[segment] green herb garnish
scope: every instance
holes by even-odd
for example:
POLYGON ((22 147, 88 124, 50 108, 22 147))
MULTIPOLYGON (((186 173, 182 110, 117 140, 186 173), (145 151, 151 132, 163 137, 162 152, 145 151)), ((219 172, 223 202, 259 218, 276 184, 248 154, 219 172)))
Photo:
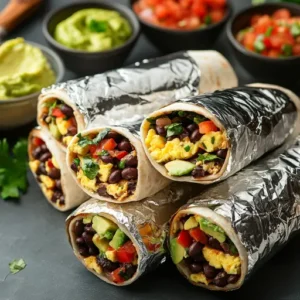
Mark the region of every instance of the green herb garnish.
POLYGON ((254 43, 254 47, 255 51, 260 53, 261 52, 264 50, 265 50, 265 45, 263 41, 263 36, 261 35, 257 37, 254 43))
POLYGON ((103 131, 99 132, 97 136, 93 139, 93 144, 97 144, 102 140, 104 139, 106 135, 110 132, 110 129, 109 128, 105 128, 103 131))
POLYGON ((110 231, 106 231, 102 236, 101 234, 101 238, 105 238, 109 240, 112 240, 115 233, 116 232, 110 231))
POLYGON ((211 222, 204 218, 201 218, 200 221, 200 227, 203 228, 203 227, 212 229, 213 231, 225 234, 225 231, 219 226, 211 222))
POLYGON ((215 143, 215 139, 214 135, 211 139, 211 143, 214 144, 215 143))
POLYGON ((232 241, 230 241, 229 248, 230 253, 234 255, 238 255, 238 251, 234 244, 233 245, 232 241))
POLYGON ((99 165, 93 161, 90 157, 84 157, 83 160, 82 169, 85 176, 92 180, 96 177, 99 170, 99 165))
POLYGON ((79 166, 80 164, 80 159, 79 158, 75 158, 73 161, 76 166, 79 166))
POLYGON ((295 23, 291 25, 290 31, 293 36, 296 37, 300 35, 300 23, 295 23))
POLYGON ((207 147, 205 143, 203 142, 202 141, 202 145, 206 150, 207 148, 207 147))
POLYGON ((9 145, 6 139, 0 140, 0 184, 1 198, 5 199, 10 198, 20 198, 20 191, 25 192, 27 188, 27 181, 26 177, 27 165, 27 140, 23 139, 19 140, 14 146, 12 150, 12 155, 10 155, 9 145))
POLYGON ((190 151, 190 146, 188 145, 187 144, 184 148, 185 151, 188 152, 190 151))
POLYGON ((101 150, 100 155, 101 156, 108 156, 109 155, 108 151, 105 150, 101 150))
POLYGON ((199 154, 198 159, 197 157, 197 161, 212 161, 216 159, 218 159, 220 158, 216 155, 212 154, 199 154))
POLYGON ((291 56, 292 54, 292 45, 288 44, 284 44, 282 47, 282 51, 285 57, 286 56, 291 56))
POLYGON ((145 119, 151 124, 155 124, 156 120, 156 118, 152 117, 145 119))
POLYGON ((166 136, 167 138, 172 136, 181 134, 183 131, 183 127, 181 123, 173 123, 173 124, 165 126, 165 127, 167 130, 167 134, 166 136))
POLYGON ((91 145, 93 143, 91 139, 87 136, 82 136, 80 132, 77 136, 79 138, 78 145, 83 148, 84 147, 88 146, 86 145, 91 145))
POLYGON ((53 108, 54 109, 57 105, 57 101, 55 101, 50 105, 49 110, 49 111, 48 115, 52 115, 53 108))
POLYGON ((266 37, 270 37, 272 33, 273 29, 273 27, 271 26, 269 26, 266 31, 265 34, 266 37))
POLYGON ((123 160, 121 160, 118 164, 119 169, 124 169, 125 167, 125 161, 123 160))
POLYGON ((206 118, 201 116, 197 116, 193 118, 193 122, 197 124, 198 124, 206 120, 206 118))
POLYGON ((26 263, 25 263, 24 259, 20 258, 21 259, 16 259, 10 262, 9 265, 10 272, 13 274, 15 274, 21 271, 22 270, 26 267, 26 263))
POLYGON ((206 15, 204 19, 204 23, 207 25, 211 24, 212 23, 212 19, 210 15, 206 15))
POLYGON ((89 23, 88 26, 91 32, 106 32, 109 26, 107 21, 100 21, 92 19, 89 23))
POLYGON ((185 117, 186 116, 186 112, 182 111, 178 111, 178 116, 181 117, 185 117))

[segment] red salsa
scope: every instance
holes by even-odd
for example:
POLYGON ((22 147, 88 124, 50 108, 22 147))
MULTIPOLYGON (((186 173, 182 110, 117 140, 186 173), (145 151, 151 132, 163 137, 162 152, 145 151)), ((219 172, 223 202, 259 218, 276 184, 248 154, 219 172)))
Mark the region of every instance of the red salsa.
POLYGON ((300 55, 300 17, 293 17, 288 9, 279 9, 271 15, 254 15, 251 20, 251 26, 248 27, 240 31, 237 35, 237 40, 247 49, 265 56, 274 58, 283 57, 288 57, 300 55))
POLYGON ((220 21, 224 18, 226 6, 226 0, 138 0, 133 6, 135 13, 142 19, 150 23, 163 27, 180 30, 192 30, 201 28, 220 21))

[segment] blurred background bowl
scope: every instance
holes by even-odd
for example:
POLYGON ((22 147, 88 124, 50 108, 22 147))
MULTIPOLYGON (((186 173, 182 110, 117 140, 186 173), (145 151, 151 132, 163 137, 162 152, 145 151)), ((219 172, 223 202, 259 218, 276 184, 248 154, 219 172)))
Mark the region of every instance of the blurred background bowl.
MULTIPOLYGON (((179 30, 162 27, 149 23, 145 21, 141 18, 137 16, 139 19, 143 32, 152 43, 159 49, 163 52, 166 53, 174 52, 184 50, 200 50, 211 49, 216 40, 222 31, 229 18, 232 13, 232 8, 231 4, 229 0, 227 0, 227 6, 226 13, 224 17, 220 22, 213 24, 209 25, 204 28, 193 30, 179 30)), ((132 9, 133 4, 139 0, 130 0, 131 7, 132 9)))
MULTIPOLYGON (((14 128, 19 127, 28 123, 32 121, 36 118, 37 108, 37 103, 40 92, 36 92, 25 96, 8 100, 0 100, 0 130, 5 130, 14 128)), ((62 60, 51 50, 39 44, 34 43, 26 41, 29 44, 40 49, 50 65, 55 74, 56 78, 56 82, 62 81, 64 76, 65 70, 62 60)))
POLYGON ((300 16, 300 5, 288 3, 268 3, 265 4, 253 6, 243 10, 234 16, 228 24, 226 29, 228 37, 237 58, 242 65, 249 73, 255 77, 255 81, 263 81, 263 82, 279 84, 287 87, 292 88, 300 81, 299 73, 300 67, 300 56, 295 56, 283 58, 270 58, 248 50, 241 44, 237 41, 236 36, 239 31, 250 26, 250 22, 253 15, 260 14, 271 14, 277 10, 283 8, 287 8, 293 16, 300 16))
POLYGON ((129 54, 138 39, 140 31, 140 26, 138 20, 133 12, 128 8, 123 5, 117 3, 101 1, 85 1, 78 3, 74 3, 63 7, 57 10, 50 12, 46 17, 43 24, 43 32, 46 39, 50 46, 54 48, 62 58, 67 68, 80 75, 90 75, 103 72, 108 70, 117 68, 121 66, 129 54), (132 28, 133 32, 130 38, 122 45, 111 50, 93 52, 71 49, 57 42, 53 37, 54 32, 57 24, 66 19, 79 10, 87 8, 101 8, 110 10, 114 10, 120 13, 124 18, 128 20, 132 28))

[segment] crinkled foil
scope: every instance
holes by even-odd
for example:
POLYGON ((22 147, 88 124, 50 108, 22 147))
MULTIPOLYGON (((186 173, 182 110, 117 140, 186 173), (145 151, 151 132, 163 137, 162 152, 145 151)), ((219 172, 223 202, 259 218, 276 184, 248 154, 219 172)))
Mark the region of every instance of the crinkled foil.
POLYGON ((103 202, 92 199, 84 203, 67 218, 66 223, 66 227, 69 240, 71 244, 69 233, 69 225, 73 218, 79 215, 86 214, 100 214, 105 213, 115 218, 118 224, 124 225, 133 237, 135 246, 140 250, 140 261, 137 272, 138 277, 148 271, 152 270, 165 261, 166 257, 165 242, 168 230, 168 222, 170 218, 187 200, 198 195, 203 188, 202 186, 187 184, 171 184, 170 186, 153 196, 138 202, 126 203, 121 205, 103 202), (154 240, 157 245, 153 251, 148 250, 145 243, 148 240, 154 240), (152 235, 143 235, 142 231, 148 223, 153 228, 152 235))
POLYGON ((297 110, 295 105, 289 97, 281 91, 276 89, 251 87, 239 87, 222 91, 217 91, 211 94, 206 94, 181 100, 182 101, 197 105, 203 107, 215 116, 219 120, 226 130, 230 146, 231 153, 226 170, 216 181, 222 180, 230 176, 271 150, 282 144, 294 129, 297 116, 297 110))
POLYGON ((189 56, 187 52, 179 52, 166 56, 153 59, 146 59, 131 66, 88 77, 59 84, 43 90, 43 93, 55 89, 64 89, 71 101, 75 104, 79 111, 84 117, 85 123, 89 126, 94 123, 98 125, 119 125, 127 123, 137 123, 152 110, 159 108, 174 101, 188 96, 197 94, 200 81, 200 71, 195 61, 189 56))
POLYGON ((251 165, 227 180, 214 186, 202 193, 197 198, 190 200, 189 204, 184 207, 208 207, 218 214, 228 219, 231 223, 232 227, 247 251, 248 257, 248 271, 247 276, 262 263, 269 258, 275 253, 288 241, 290 237, 300 229, 300 135, 294 144, 281 154, 277 155, 272 154, 259 162, 251 165))

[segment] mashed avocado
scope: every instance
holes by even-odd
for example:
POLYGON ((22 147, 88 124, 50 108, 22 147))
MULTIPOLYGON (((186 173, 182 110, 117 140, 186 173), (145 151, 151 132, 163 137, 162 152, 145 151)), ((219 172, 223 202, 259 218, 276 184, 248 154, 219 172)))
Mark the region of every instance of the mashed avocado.
POLYGON ((68 18, 58 24, 55 30, 54 37, 57 41, 67 47, 79 50, 84 50, 92 52, 109 50, 123 44, 128 40, 132 33, 131 27, 128 21, 121 16, 117 11, 92 8, 90 9, 84 9, 78 11, 68 18))
POLYGON ((18 38, 3 43, 0 47, 0 100, 6 100, 31 94, 39 91, 44 87, 51 85, 55 82, 55 76, 41 50, 29 44, 25 43, 24 39, 18 38))

